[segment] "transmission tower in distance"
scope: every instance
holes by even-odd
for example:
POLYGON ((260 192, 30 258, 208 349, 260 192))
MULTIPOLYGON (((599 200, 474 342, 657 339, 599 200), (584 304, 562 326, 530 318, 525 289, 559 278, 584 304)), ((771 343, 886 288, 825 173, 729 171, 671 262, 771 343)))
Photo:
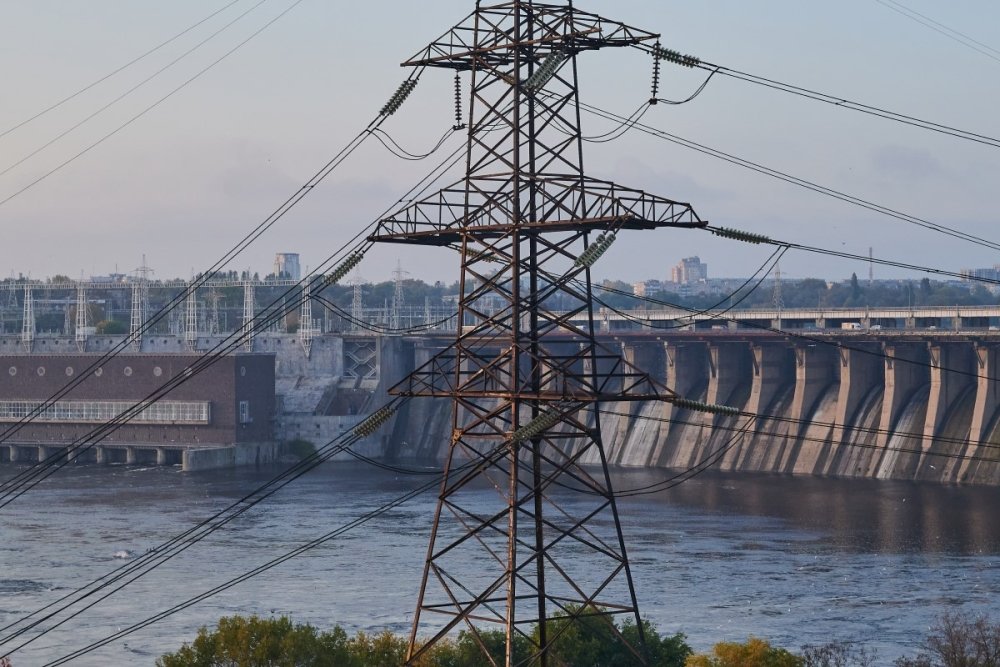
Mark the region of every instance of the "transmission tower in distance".
MULTIPOLYGON (((459 327, 455 342, 391 389, 398 396, 446 398, 452 402, 452 432, 415 610, 407 665, 452 631, 466 629, 479 644, 486 665, 513 667, 515 641, 524 637, 534 649, 526 664, 550 665, 550 649, 560 630, 583 617, 606 621, 612 629, 622 615, 639 624, 638 605, 601 437, 600 402, 670 400, 676 397, 597 340, 590 269, 621 231, 705 226, 689 205, 584 175, 577 60, 589 50, 654 44, 659 36, 562 4, 519 1, 481 4, 465 19, 403 65, 453 70, 470 78, 465 177, 382 220, 370 241, 451 247, 460 253, 459 327), (499 663, 489 654, 482 632, 500 629, 506 634, 505 656, 499 663), (583 466, 585 460, 600 462, 600 469, 583 466)), ((641 647, 633 647, 637 664, 643 663, 641 647)))

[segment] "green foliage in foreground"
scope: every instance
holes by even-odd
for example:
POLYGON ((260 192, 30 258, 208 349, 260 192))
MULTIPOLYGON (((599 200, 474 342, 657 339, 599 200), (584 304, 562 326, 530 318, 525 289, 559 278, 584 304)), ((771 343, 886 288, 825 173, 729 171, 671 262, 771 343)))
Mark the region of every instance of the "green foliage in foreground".
MULTIPOLYGON (((235 617, 222 618, 215 629, 202 628, 194 642, 173 653, 164 655, 156 662, 159 667, 398 667, 405 659, 407 639, 391 633, 349 635, 340 626, 323 633, 309 625, 295 625, 287 618, 235 617)), ((661 637, 648 621, 642 622, 646 638, 646 663, 652 667, 871 667, 879 663, 876 652, 854 642, 833 642, 819 647, 807 646, 797 655, 752 636, 745 643, 723 642, 716 644, 710 653, 693 655, 682 634, 661 637)), ((944 614, 921 644, 923 650, 915 658, 899 658, 893 664, 897 667, 1000 667, 1000 625, 982 616, 944 614)), ((554 648, 550 664, 562 667, 629 667, 640 663, 600 614, 582 615, 580 619, 551 621, 545 626, 554 648)), ((416 663, 414 667, 479 667, 485 663, 478 641, 469 632, 435 645, 416 663)), ((481 641, 497 663, 501 665, 505 645, 503 631, 481 632, 481 641)), ((536 626, 532 639, 520 636, 514 644, 515 664, 527 664, 540 631, 536 626)), ((628 621, 617 629, 630 645, 639 646, 637 627, 628 621)))
MULTIPOLYGON (((221 618, 215 629, 201 628, 194 642, 156 660, 158 667, 395 667, 404 663, 407 645, 406 638, 387 632, 372 635, 362 632, 350 637, 340 626, 324 633, 311 626, 294 624, 286 617, 265 619, 257 616, 221 618)), ((579 667, 629 667, 639 662, 628 646, 621 641, 604 618, 594 614, 575 621, 557 620, 546 625, 550 638, 555 638, 552 664, 579 667)), ((416 667, 481 667, 485 662, 478 642, 470 632, 462 632, 458 637, 437 644, 421 657, 416 667)), ((647 620, 642 624, 646 637, 647 663, 652 667, 682 667, 691 650, 681 634, 661 637, 647 620)), ((479 633, 483 644, 500 665, 505 648, 505 637, 501 630, 479 633)), ((518 637, 514 646, 515 662, 528 661, 532 652, 532 641, 525 637, 518 637)), ((626 622, 619 630, 629 644, 638 646, 638 630, 634 623, 626 622)), ((536 641, 540 630, 536 627, 533 634, 536 641)))

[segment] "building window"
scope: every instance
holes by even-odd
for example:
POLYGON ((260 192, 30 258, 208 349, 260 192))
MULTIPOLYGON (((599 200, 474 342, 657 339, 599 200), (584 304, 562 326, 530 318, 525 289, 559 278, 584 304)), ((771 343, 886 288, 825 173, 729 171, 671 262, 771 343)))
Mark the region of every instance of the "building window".
POLYGON ((251 423, 250 410, 250 404, 248 400, 241 400, 239 403, 239 422, 242 424, 246 424, 251 423))
POLYGON ((72 400, 49 402, 38 400, 0 400, 0 422, 18 421, 34 414, 33 421, 43 423, 104 423, 131 414, 130 424, 210 424, 210 403, 206 401, 159 401, 155 402, 111 401, 82 401, 72 400))

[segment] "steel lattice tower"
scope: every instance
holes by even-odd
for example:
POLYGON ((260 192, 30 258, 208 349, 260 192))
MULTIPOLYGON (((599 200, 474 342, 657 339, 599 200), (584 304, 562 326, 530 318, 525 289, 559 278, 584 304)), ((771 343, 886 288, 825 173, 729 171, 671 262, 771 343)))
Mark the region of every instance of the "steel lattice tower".
POLYGON ((487 628, 506 630, 506 666, 514 665, 513 641, 518 634, 534 641, 535 651, 529 663, 545 665, 553 636, 545 622, 593 616, 613 622, 618 614, 638 622, 638 608, 600 432, 600 401, 672 400, 675 395, 596 340, 590 267, 620 231, 703 225, 690 206, 584 175, 576 59, 585 51, 654 43, 659 36, 573 8, 573 4, 546 4, 517 0, 500 4, 478 3, 475 12, 403 65, 457 70, 471 78, 465 178, 383 220, 370 240, 452 247, 462 255, 457 341, 391 390, 398 396, 449 398, 453 404, 453 430, 415 613, 408 663, 454 629, 468 629, 480 644, 486 664, 494 664, 479 633, 487 628), (599 461, 604 469, 587 469, 581 460, 599 461), (496 487, 496 495, 484 494, 483 485, 496 487))

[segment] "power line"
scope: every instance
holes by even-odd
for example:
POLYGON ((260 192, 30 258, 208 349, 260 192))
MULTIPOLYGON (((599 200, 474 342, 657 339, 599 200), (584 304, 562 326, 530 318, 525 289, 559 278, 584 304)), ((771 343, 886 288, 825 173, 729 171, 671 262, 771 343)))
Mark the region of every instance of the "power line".
MULTIPOLYGON (((641 419, 647 421, 695 426, 729 432, 733 434, 723 445, 707 454, 693 466, 679 472, 666 479, 648 485, 615 491, 615 497, 625 498, 662 492, 670 489, 704 472, 717 462, 747 436, 751 425, 772 420, 849 429, 832 423, 818 423, 805 420, 791 420, 768 415, 743 412, 738 414, 748 417, 742 426, 725 426, 721 424, 708 425, 703 422, 692 422, 671 418, 660 418, 650 415, 623 413, 605 409, 599 409, 600 414, 641 419)), ((849 447, 865 449, 875 449, 896 453, 920 454, 963 461, 996 462, 996 458, 928 451, 901 447, 883 448, 876 445, 869 445, 862 443, 839 443, 836 447, 849 447)), ((783 438, 829 445, 827 440, 815 437, 787 435, 783 438)), ((585 489, 565 487, 581 493, 591 493, 585 489)), ((990 443, 980 443, 991 448, 998 448, 990 443)), ((896 434, 905 436, 911 434, 896 434)))
MULTIPOLYGON (((839 342, 804 334, 788 329, 778 329, 760 324, 744 321, 739 321, 744 327, 775 333, 785 337, 807 341, 811 343, 860 353, 896 362, 906 363, 931 369, 938 369, 945 372, 977 379, 996 381, 1000 379, 985 375, 959 369, 940 367, 928 362, 888 354, 860 347, 856 347, 839 342)), ((696 313, 695 309, 663 300, 638 295, 603 285, 595 285, 595 289, 665 306, 690 313, 696 313)), ((597 301, 618 314, 629 318, 628 314, 605 303, 595 297, 597 301)), ((721 313, 716 319, 731 322, 738 321, 721 313)), ((642 324, 642 320, 635 318, 636 323, 642 324)), ((649 324, 649 328, 660 328, 649 324)))
POLYGON ((891 10, 940 34, 1000 63, 1000 51, 989 45, 975 39, 966 34, 937 21, 895 0, 874 0, 891 10))
POLYGON ((372 324, 356 318, 353 315, 326 298, 316 295, 311 298, 320 302, 324 307, 340 316, 344 320, 370 332, 386 334, 407 334, 424 332, 447 323, 457 317, 457 311, 441 319, 407 327, 395 327, 372 324))
POLYGON ((268 0, 260 0, 217 30, 174 59, 115 98, 36 149, 16 161, 0 171, 0 176, 3 176, 91 120, 176 64, 264 4, 268 0))
MULTIPOLYGON (((74 444, 57 452, 44 461, 30 467, 12 479, 0 484, 0 499, 7 499, 0 504, 1 508, 68 463, 71 458, 70 454, 81 448, 84 452, 106 434, 106 429, 114 430, 134 416, 141 403, 133 406, 117 419, 98 427, 83 436, 74 444), (95 437, 99 439, 86 444, 95 437), (46 472, 45 468, 55 468, 46 472)), ((456 163, 461 149, 458 149, 440 163, 403 196, 401 200, 411 196, 416 192, 424 192, 456 163)), ((216 352, 215 357, 205 365, 198 365, 189 376, 179 378, 181 383, 239 345, 242 339, 242 335, 233 340, 234 332, 209 352, 216 352)), ((241 334, 252 335, 258 328, 267 327, 270 323, 283 316, 286 309, 295 306, 297 303, 287 304, 279 311, 268 314, 262 313, 255 320, 254 326, 241 334)), ((333 254, 323 264, 331 263, 338 255, 349 256, 351 252, 342 252, 374 226, 385 213, 383 213, 357 233, 338 251, 333 254)), ((293 291, 294 286, 277 298, 267 308, 272 307, 293 291)), ((18 428, 38 414, 38 410, 14 426, 18 428)), ((371 247, 369 243, 355 247, 354 253, 358 252, 358 248, 371 247)), ((73 387, 69 386, 62 390, 62 396, 73 387)), ((6 436, 15 427, 11 427, 2 435, 6 436)), ((87 373, 81 373, 79 382, 87 373)), ((154 392, 147 400, 158 394, 154 392)), ((180 302, 182 297, 174 300, 180 302)))
POLYGON ((1 138, 56 109, 80 95, 128 68, 132 65, 137 63, 218 15, 242 0, 232 0, 202 19, 149 50, 132 59, 109 73, 86 85, 75 92, 9 128, 0 133, 1 138))
POLYGON ((151 111, 196 80, 248 43, 300 4, 304 0, 294 0, 294 2, 242 41, 188 79, 123 123, 74 155, 36 178, 0 201, 0 206, 4 205, 53 175, 120 132, 151 111))
MULTIPOLYGON (((381 125, 389 115, 383 112, 374 119, 332 158, 315 173, 297 190, 195 280, 143 324, 138 333, 144 333, 161 320, 174 308, 185 300, 196 289, 211 279, 212 275, 237 257, 321 183, 355 151, 370 134, 370 130, 381 125)), ((100 357, 74 379, 68 383, 45 403, 24 418, 0 432, 0 443, 39 414, 56 400, 83 381, 91 371, 126 348, 132 342, 130 338, 124 340, 100 357)), ((406 195, 423 186, 427 178, 439 178, 450 166, 447 159, 439 164, 406 195)), ((338 254, 345 249, 376 223, 373 222, 349 239, 345 245, 325 260, 324 264, 334 261, 338 254)), ((407 81, 418 79, 420 72, 416 72, 407 81)))
MULTIPOLYGON (((422 179, 409 191, 401 197, 401 200, 406 198, 414 194, 414 192, 420 192, 424 191, 428 188, 439 178, 451 168, 455 163, 453 160, 457 154, 458 156, 459 151, 457 151, 449 156, 426 176, 422 179)), ((123 568, 119 568, 119 569, 106 576, 99 579, 95 582, 91 582, 88 586, 92 586, 96 583, 100 583, 105 579, 110 576, 115 575, 114 582, 121 578, 121 576, 125 576, 119 571, 125 569, 124 565, 123 568)), ((9 639, 18 636, 31 627, 36 627, 39 623, 43 622, 52 616, 51 614, 40 620, 41 621, 37 621, 27 628, 22 628, 21 630, 7 638, 2 641, 9 641, 9 639)), ((381 467, 385 467, 392 470, 406 474, 421 474, 423 471, 415 471, 404 469, 394 466, 389 466, 385 464, 382 464, 381 467)), ((289 471, 287 471, 281 475, 256 491, 255 490, 254 494, 261 492, 262 489, 267 489, 271 485, 289 474, 289 471)), ((357 239, 375 224, 377 224, 378 218, 376 218, 375 222, 371 223, 362 230, 355 235, 348 243, 350 243, 357 239)), ((201 523, 193 529, 187 531, 170 542, 180 539, 185 538, 191 534, 192 532, 200 527, 204 526, 206 522, 201 523)), ((22 619, 17 623, 23 622, 26 618, 30 618, 35 615, 46 609, 52 608, 50 607, 54 605, 49 605, 39 610, 37 610, 27 617, 22 619)), ((162 550, 162 546, 153 550, 152 554, 155 556, 159 556, 162 550)), ((361 455, 357 455, 358 459, 374 463, 376 463, 367 457, 361 455)), ((342 447, 338 447, 336 451, 346 451, 354 455, 349 448, 349 443, 346 450, 342 447)), ((130 566, 139 567, 137 566, 145 561, 141 560, 138 562, 130 564, 130 566)), ((231 508, 244 502, 247 499, 245 498, 231 506, 231 508)), ((272 315, 272 317, 279 317, 283 316, 283 313, 279 312, 272 315)), ((100 586, 98 590, 102 589, 108 585, 110 585, 107 581, 104 584, 100 586)), ((2 629, 4 630, 10 629, 15 624, 12 624, 2 629)), ((68 596, 64 596, 65 597, 53 604, 64 601, 68 596)), ((84 597, 88 597, 94 593, 93 591, 83 596, 84 597)), ((219 516, 218 513, 216 516, 206 521, 211 521, 219 516)), ((234 516, 226 520, 226 523, 236 517, 234 516)), ((240 513, 250 508, 248 506, 239 512, 240 513)), ((218 526, 209 532, 214 532, 214 530, 222 526, 218 526)), ((279 302, 280 296, 279 299, 275 299, 274 303, 279 302)), ((336 440, 330 442, 328 445, 332 445, 336 440)), ((253 503, 259 502, 264 499, 262 498, 253 503)), ((74 616, 83 611, 81 610, 73 615, 74 616)), ((64 619, 60 624, 64 623, 68 619, 64 619)), ((337 452, 333 452, 328 455, 331 456, 337 452)), ((303 474, 309 470, 306 470, 299 474, 303 474)), ((309 457, 309 460, 311 460, 315 457, 309 457)), ((266 495, 269 495, 275 491, 272 491, 266 495)), ((78 592, 84 590, 82 589, 78 589, 78 592)), ((288 483, 293 480, 289 480, 289 482, 284 483, 288 483)), ((168 558, 173 556, 171 554, 168 558)), ((87 608, 92 605, 91 603, 87 608)), ((129 572, 132 570, 130 568, 129 572)), ((50 628, 49 630, 54 629, 50 628)), ((120 588, 115 590, 119 590, 120 588)))
MULTIPOLYGON (((797 426, 815 427, 841 431, 842 436, 848 433, 861 433, 869 435, 885 435, 905 439, 923 440, 924 433, 897 431, 888 429, 845 425, 834 422, 825 422, 806 419, 797 419, 771 414, 740 411, 739 415, 756 419, 761 426, 766 422, 789 424, 797 426)), ((896 447, 884 447, 874 444, 855 442, 831 443, 829 439, 788 433, 780 439, 817 443, 821 445, 831 445, 835 448, 856 448, 930 456, 960 461, 969 461, 997 463, 998 459, 994 457, 944 452, 926 451, 918 448, 896 447)), ((675 418, 656 417, 651 415, 624 413, 602 408, 599 412, 612 416, 624 417, 664 423, 726 431, 739 431, 736 427, 688 421, 675 418)), ((967 440, 946 437, 934 437, 935 442, 963 446, 969 445, 986 450, 1000 451, 1000 444, 982 440, 967 440)), ((774 439, 774 435, 770 433, 769 438, 774 439)))
POLYGON ((686 67, 692 67, 719 74, 801 97, 938 133, 996 148, 1000 147, 1000 139, 986 135, 927 120, 875 106, 866 104, 742 71, 705 61, 693 56, 683 55, 669 49, 642 44, 636 47, 649 53, 655 57, 686 67))
MULTIPOLYGON (((445 476, 438 473, 435 478, 359 517, 282 555, 213 588, 88 645, 45 665, 45 667, 54 667, 68 662, 155 623, 271 569, 276 566, 326 543, 353 529, 363 525, 412 499, 442 484, 445 476)), ((497 447, 491 452, 484 453, 479 461, 470 461, 452 470, 452 474, 464 472, 466 477, 484 468, 492 466, 507 457, 506 443, 497 447)))
POLYGON ((442 136, 429 150, 423 153, 413 153, 401 147, 397 141, 390 135, 384 131, 378 128, 373 129, 372 132, 377 140, 392 154, 401 159, 411 161, 419 161, 425 159, 435 153, 456 130, 451 126, 442 136))
MULTIPOLYGON (((965 232, 884 206, 777 170, 763 165, 637 122, 632 126, 641 132, 773 178, 890 217, 984 247, 1000 251, 1000 244, 965 232)), ((580 102, 581 108, 591 114, 608 120, 625 121, 623 117, 595 106, 580 102)))
POLYGON ((366 436, 365 424, 381 413, 389 414, 406 400, 391 400, 350 431, 335 438, 263 485, 193 527, 152 549, 134 561, 122 566, 1 629, 5 631, 59 605, 57 609, 0 639, 0 643, 5 644, 78 604, 114 586, 113 590, 102 595, 12 649, 9 654, 20 650, 124 588, 212 534, 268 498, 339 453, 351 451, 351 447, 366 436))

